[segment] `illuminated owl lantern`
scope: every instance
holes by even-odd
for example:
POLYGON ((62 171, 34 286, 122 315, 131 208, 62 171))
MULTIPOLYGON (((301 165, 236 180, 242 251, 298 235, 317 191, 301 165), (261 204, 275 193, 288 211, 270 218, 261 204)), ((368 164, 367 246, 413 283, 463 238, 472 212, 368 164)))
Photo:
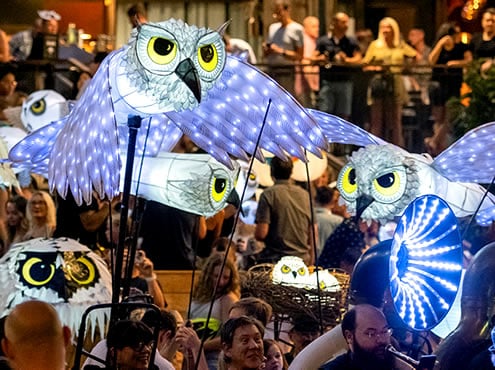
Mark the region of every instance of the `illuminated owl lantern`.
MULTIPOLYGON (((225 47, 220 33, 209 29, 190 26, 179 20, 172 19, 164 22, 144 24, 133 30, 129 43, 122 48, 110 54, 102 63, 83 94, 65 118, 39 130, 19 147, 17 154, 10 158, 17 162, 29 162, 30 168, 49 165, 48 177, 51 189, 64 196, 70 187, 76 201, 90 203, 93 186, 102 199, 105 195, 111 199, 118 193, 120 172, 122 166, 119 149, 127 143, 127 120, 129 115, 147 119, 150 126, 153 116, 166 112, 195 108, 206 96, 207 90, 211 88, 222 72, 226 59, 225 47)), ((148 150, 147 155, 156 155, 164 135, 170 141, 177 141, 182 134, 178 128, 167 131, 165 124, 166 116, 160 116, 152 122, 158 126, 158 134, 152 129, 150 139, 148 129, 143 129, 142 136, 146 136, 148 150)), ((169 151, 175 142, 171 142, 164 150, 169 151)))
POLYGON ((296 287, 303 288, 307 286, 309 281, 309 272, 308 268, 302 259, 302 258, 294 256, 283 256, 274 266, 272 272, 272 282, 275 284, 287 285, 296 287))
MULTIPOLYGON (((371 145, 360 149, 351 156, 348 164, 344 166, 339 175, 337 185, 342 198, 346 201, 349 211, 353 213, 360 211, 359 201, 365 195, 371 202, 362 212, 361 217, 366 220, 377 220, 383 223, 402 214, 405 209, 413 200, 422 195, 434 194, 447 201, 458 218, 473 214, 476 210, 486 191, 479 185, 472 183, 463 183, 451 181, 437 170, 432 159, 426 156, 409 153, 391 144, 387 145, 371 145)), ((495 204, 495 196, 489 194, 484 201, 482 208, 491 206, 495 204)))
POLYGON ((338 178, 337 187, 350 212, 360 215, 364 220, 377 220, 383 223, 401 215, 407 206, 419 196, 429 194, 437 195, 448 203, 457 217, 469 216, 480 210, 477 216, 478 223, 483 215, 488 222, 495 218, 495 195, 488 193, 480 184, 489 184, 495 172, 494 140, 495 134, 495 122, 488 123, 471 130, 434 159, 427 155, 414 154, 387 142, 344 120, 324 112, 308 110, 310 114, 319 124, 325 136, 330 143, 339 143, 363 146, 349 158, 348 164, 343 167, 338 178))
MULTIPOLYGON (((1 316, 7 315, 14 306, 22 302, 35 299, 44 301, 53 305, 59 314, 61 321, 71 329, 73 334, 77 334, 82 314, 91 305, 111 302, 112 288, 111 275, 103 259, 88 248, 71 239, 66 238, 50 239, 38 238, 13 245, 0 261, 0 282, 2 286, 0 293, 0 300, 1 316)), ((96 328, 103 330, 109 318, 109 312, 102 310, 96 310, 100 311, 93 316, 91 326, 94 334, 96 328)))
POLYGON ((69 113, 69 105, 66 99, 59 93, 53 90, 41 90, 31 93, 23 103, 21 109, 21 120, 24 127, 27 132, 32 132, 52 122, 60 119, 69 113))
POLYGON ((122 164, 121 157, 128 147, 129 139, 128 117, 133 115, 132 129, 137 131, 136 154, 155 158, 160 153, 170 151, 184 133, 199 147, 230 168, 234 168, 232 156, 247 161, 252 155, 263 161, 261 147, 282 158, 289 157, 306 158, 306 151, 319 156, 328 145, 314 118, 286 91, 273 80, 253 66, 233 57, 226 57, 225 47, 221 39, 221 32, 189 25, 179 20, 171 19, 164 22, 144 24, 133 30, 129 43, 105 58, 83 94, 66 117, 33 133, 11 150, 9 158, 20 165, 26 163, 31 169, 47 165, 50 189, 64 197, 70 189, 77 203, 90 202, 94 189, 101 198, 112 198, 119 193, 122 164))
POLYGON ((340 292, 341 288, 339 283, 335 276, 331 274, 328 270, 319 270, 318 275, 314 272, 310 274, 308 279, 309 283, 307 287, 309 289, 314 289, 314 290, 318 289, 318 284, 319 282, 319 287, 321 291, 330 292, 340 292))
MULTIPOLYGON (((131 184, 131 194, 135 195, 195 214, 210 217, 222 210, 228 203, 233 204, 237 207, 240 203, 235 187, 236 180, 240 169, 236 166, 232 170, 217 161, 208 154, 194 154, 162 153, 157 157, 136 158, 134 162, 133 178, 131 184)), ((123 176, 121 185, 123 189, 123 176)))

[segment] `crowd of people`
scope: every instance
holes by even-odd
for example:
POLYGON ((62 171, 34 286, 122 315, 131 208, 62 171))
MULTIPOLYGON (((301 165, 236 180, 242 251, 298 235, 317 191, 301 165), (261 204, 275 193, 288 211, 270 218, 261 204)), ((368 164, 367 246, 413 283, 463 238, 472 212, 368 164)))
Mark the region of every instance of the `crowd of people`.
POLYGON ((495 9, 489 8, 484 10, 481 22, 483 32, 474 34, 470 43, 461 42, 459 25, 449 21, 439 27, 433 48, 426 44, 424 29, 412 28, 404 38, 399 25, 394 18, 386 17, 379 21, 377 40, 372 40, 370 30, 355 30, 356 37, 348 36, 349 14, 338 12, 334 14, 327 34, 315 38, 314 29, 318 27, 318 18, 311 16, 305 18, 302 25, 291 19, 289 1, 274 2, 273 15, 276 21, 270 27, 263 50, 263 61, 268 64, 268 72, 303 104, 353 121, 353 104, 363 104, 362 96, 368 96, 369 111, 366 117, 356 117, 357 123, 372 133, 402 147, 406 145, 402 125, 404 112, 403 108, 413 106, 412 97, 428 108, 433 126, 428 128, 427 122, 419 122, 420 129, 432 135, 424 138, 424 146, 418 146, 436 156, 452 142, 451 121, 446 115, 446 103, 450 97, 460 97, 463 71, 474 59, 483 62, 479 72, 484 73, 492 66, 492 59, 495 55, 493 16, 495 9), (293 70, 294 64, 303 68, 293 70))

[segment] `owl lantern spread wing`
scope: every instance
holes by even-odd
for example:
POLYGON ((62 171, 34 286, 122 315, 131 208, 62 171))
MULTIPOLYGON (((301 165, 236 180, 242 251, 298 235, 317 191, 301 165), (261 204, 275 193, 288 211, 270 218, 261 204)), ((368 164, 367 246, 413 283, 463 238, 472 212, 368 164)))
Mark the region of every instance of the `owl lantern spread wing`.
MULTIPOLYGON (((35 299, 45 301, 51 304, 56 308, 63 323, 71 328, 73 334, 77 334, 82 314, 90 305, 109 302, 111 298, 112 286, 110 273, 103 259, 88 248, 71 239, 66 238, 50 239, 39 238, 13 245, 0 261, 0 282, 2 286, 0 293, 0 316, 6 316, 14 306, 22 302, 35 299)), ((91 327, 94 335, 96 329, 104 330, 109 318, 109 312, 103 311, 92 317, 91 327)))
POLYGON ((229 155, 244 159, 253 154, 262 159, 261 151, 255 148, 261 133, 260 146, 279 156, 290 155, 305 159, 304 149, 317 155, 328 146, 315 120, 283 89, 270 78, 252 66, 232 57, 226 57, 225 49, 219 33, 171 19, 165 22, 145 24, 133 31, 129 44, 109 55, 103 62, 81 98, 66 118, 47 126, 31 135, 10 152, 10 159, 17 163, 28 162, 32 168, 49 166, 49 187, 64 196, 69 188, 78 204, 90 201, 93 188, 102 197, 114 197, 118 192, 122 165, 119 150, 123 152, 127 139, 127 115, 137 115, 143 118, 137 136, 137 152, 154 157, 161 151, 169 151, 182 134, 186 134, 199 146, 228 167, 234 168, 229 155))
POLYGON ((341 171, 338 178, 337 186, 350 212, 360 213, 362 218, 368 220, 378 220, 384 222, 402 214, 408 204, 421 195, 434 194, 447 201, 458 218, 474 214, 481 202, 481 211, 494 210, 495 198, 492 194, 486 194, 486 190, 477 183, 489 183, 495 172, 495 158, 492 154, 495 149, 495 123, 490 123, 473 130, 466 135, 433 160, 429 156, 410 153, 396 146, 377 138, 356 126, 326 113, 308 110, 313 118, 317 120, 329 142, 352 144, 363 146, 349 158, 349 162, 341 171), (371 202, 365 209, 358 204, 366 195, 371 202))

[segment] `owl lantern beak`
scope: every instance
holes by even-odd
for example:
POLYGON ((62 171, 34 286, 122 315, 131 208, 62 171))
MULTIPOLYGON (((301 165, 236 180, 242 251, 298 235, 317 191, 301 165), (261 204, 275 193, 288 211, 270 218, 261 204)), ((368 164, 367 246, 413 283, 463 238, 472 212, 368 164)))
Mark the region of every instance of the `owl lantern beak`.
MULTIPOLYGON (((231 204, 237 208, 239 208, 241 204, 240 198, 235 188, 234 188, 229 195, 227 199, 227 203, 230 204, 231 204)), ((241 209, 241 214, 242 212, 242 207, 241 209)))
POLYGON ((371 196, 364 194, 363 194, 356 199, 356 214, 355 216, 357 220, 360 218, 362 214, 365 210, 374 200, 371 196))
POLYGON ((192 92, 199 104, 201 101, 201 87, 199 77, 195 67, 193 63, 190 59, 185 59, 176 68, 175 72, 184 82, 189 88, 192 92))

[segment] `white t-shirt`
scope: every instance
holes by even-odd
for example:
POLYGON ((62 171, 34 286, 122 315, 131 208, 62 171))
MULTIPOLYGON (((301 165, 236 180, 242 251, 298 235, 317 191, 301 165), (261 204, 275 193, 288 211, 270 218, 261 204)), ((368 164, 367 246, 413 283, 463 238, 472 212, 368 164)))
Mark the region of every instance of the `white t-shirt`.
POLYGON ((255 54, 250 44, 246 41, 242 39, 236 38, 231 38, 229 42, 230 44, 231 50, 231 54, 234 55, 240 55, 244 53, 247 53, 247 57, 248 57, 247 61, 252 64, 256 64, 257 63, 257 59, 255 54))
MULTIPOLYGON (((282 23, 278 22, 274 23, 269 26, 268 33, 267 43, 272 43, 286 50, 295 51, 304 46, 304 29, 302 25, 294 21, 282 28, 282 23)), ((294 62, 287 59, 282 55, 273 53, 266 56, 266 61, 270 64, 291 64, 294 62)))

